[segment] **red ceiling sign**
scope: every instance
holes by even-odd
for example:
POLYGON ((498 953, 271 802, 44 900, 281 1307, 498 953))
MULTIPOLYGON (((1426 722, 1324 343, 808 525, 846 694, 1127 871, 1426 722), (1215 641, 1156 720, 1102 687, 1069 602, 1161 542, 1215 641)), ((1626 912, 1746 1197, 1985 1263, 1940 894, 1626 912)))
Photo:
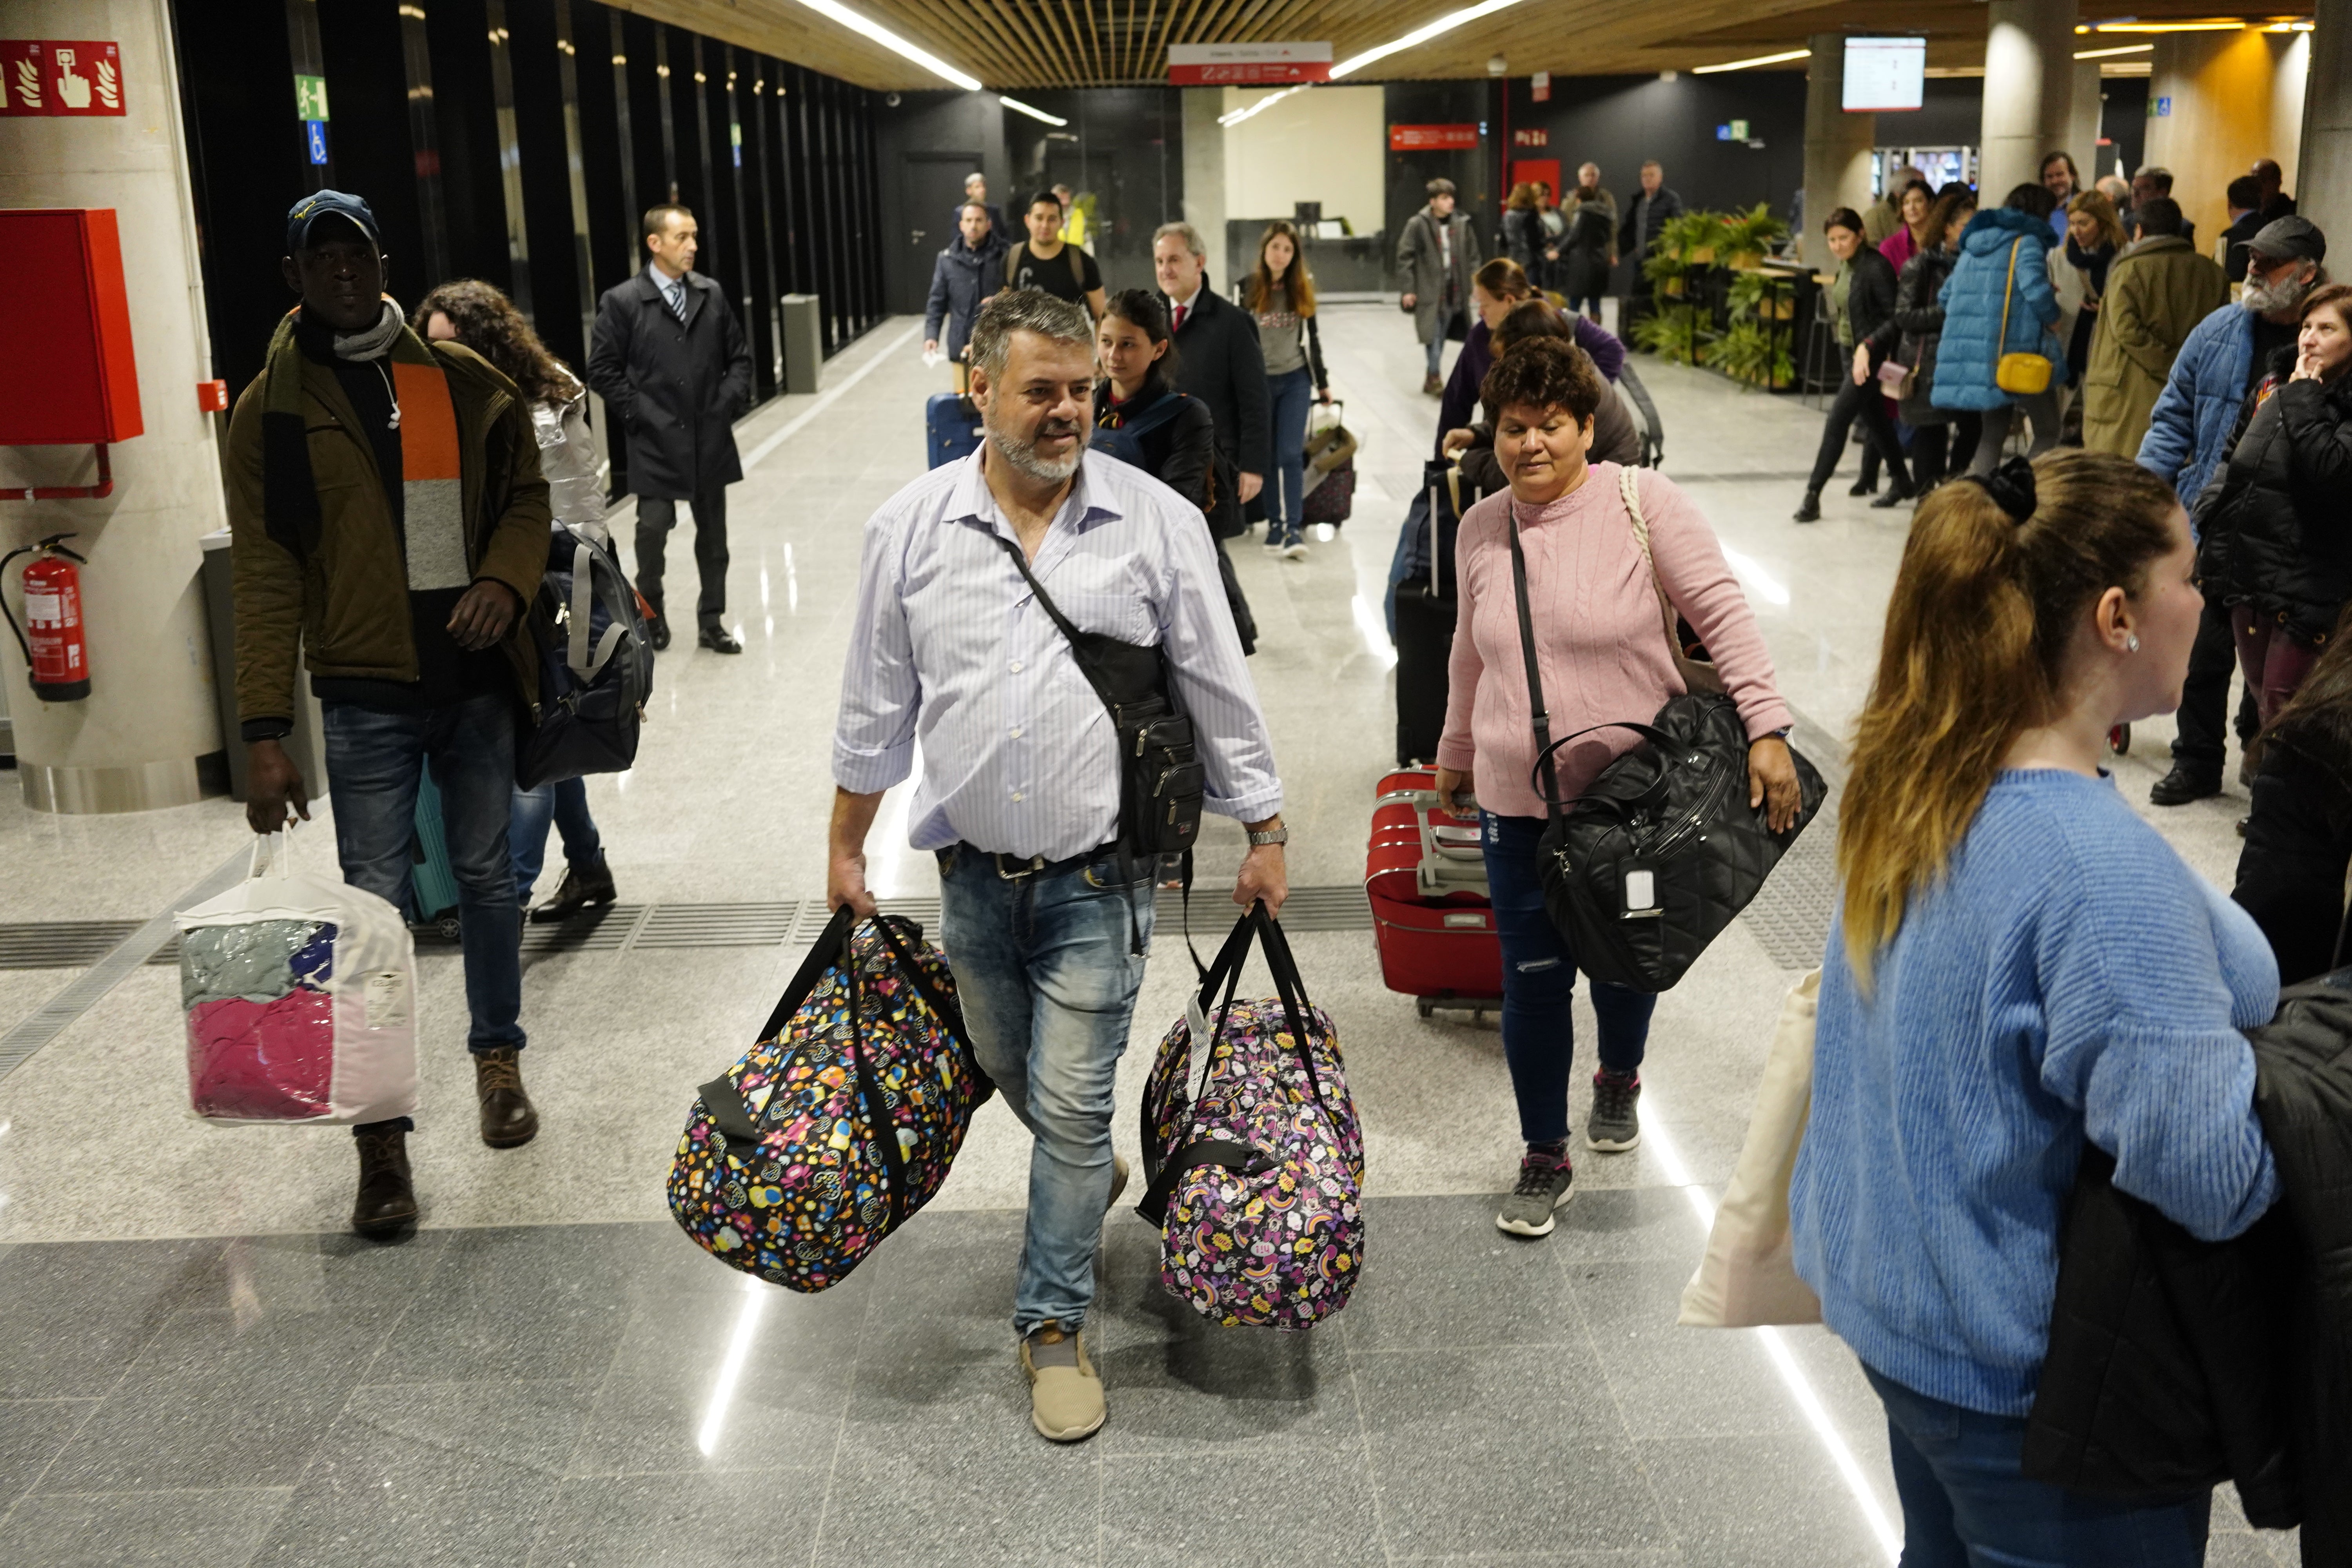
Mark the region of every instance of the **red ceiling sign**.
POLYGON ((1328 80, 1332 57, 1329 42, 1264 42, 1172 45, 1168 49, 1168 82, 1179 86, 1265 85, 1280 86, 1328 80))
POLYGON ((1391 151, 1475 151, 1479 145, 1478 126, 1475 123, 1451 124, 1392 124, 1388 128, 1391 151))
POLYGON ((112 41, 0 40, 0 117, 47 117, 123 116, 125 112, 118 44, 112 41))

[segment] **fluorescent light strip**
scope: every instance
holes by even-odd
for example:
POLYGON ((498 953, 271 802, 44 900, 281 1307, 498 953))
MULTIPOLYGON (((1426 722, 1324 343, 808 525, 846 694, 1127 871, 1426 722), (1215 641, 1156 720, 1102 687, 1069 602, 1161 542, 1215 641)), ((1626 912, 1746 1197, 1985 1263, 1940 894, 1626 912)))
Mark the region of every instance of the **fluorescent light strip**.
POLYGON ((1507 8, 1518 0, 1483 0, 1483 3, 1449 13, 1391 41, 1358 54, 1331 67, 1328 79, 1336 80, 1388 56, 1419 45, 1456 27, 1507 8))
POLYGON ((1066 126, 1068 122, 1066 118, 1055 116, 1006 95, 999 93, 999 99, 1003 106, 1055 127, 1066 126))
POLYGON ((2095 59, 2150 51, 2156 47, 2152 42, 2133 45, 2078 51, 2072 57, 2077 60, 2095 59))
MULTIPOLYGON (((1857 1460, 1779 1331, 1766 1326, 1752 1331, 1841 1477, 1890 1563, 1901 1559, 1903 1540, 1857 1460)), ((1713 1228, 1715 1205, 1705 1190, 1695 1183, 1674 1139, 1659 1115, 1654 1090, 1644 1086, 1642 1147, 1655 1160, 1669 1185, 1680 1188, 1705 1232, 1713 1228)))
POLYGON ((698 1448, 707 1458, 714 1453, 736 1387, 769 1292, 759 1279, 746 1275, 743 1282, 746 1295, 698 1437, 698 1448))
POLYGON ((1747 59, 1694 68, 1693 74, 1710 74, 1741 69, 1809 58, 1811 52, 1809 48, 1801 48, 1747 59))
POLYGON ((2096 24, 2092 30, 2095 33, 2147 34, 2244 30, 2249 24, 2238 20, 2166 23, 2119 22, 2096 24))
POLYGON ((980 80, 954 68, 888 29, 834 0, 799 0, 801 4, 833 21, 877 43, 965 90, 979 90, 983 86, 980 80))
POLYGON ((1307 89, 1313 83, 1301 83, 1272 93, 1242 109, 1230 111, 1219 117, 1219 125, 1228 128, 1247 120, 1279 100, 1307 89))

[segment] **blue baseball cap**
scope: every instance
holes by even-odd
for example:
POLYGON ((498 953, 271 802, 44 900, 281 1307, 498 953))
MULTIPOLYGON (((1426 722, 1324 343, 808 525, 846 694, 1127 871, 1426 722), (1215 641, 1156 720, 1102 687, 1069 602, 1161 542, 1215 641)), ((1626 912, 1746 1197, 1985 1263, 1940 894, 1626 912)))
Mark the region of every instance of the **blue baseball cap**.
POLYGON ((349 220, 357 226, 371 242, 381 248, 380 230, 367 202, 353 195, 332 190, 321 190, 297 202, 288 212, 287 249, 289 256, 305 247, 312 224, 323 217, 339 216, 349 220))

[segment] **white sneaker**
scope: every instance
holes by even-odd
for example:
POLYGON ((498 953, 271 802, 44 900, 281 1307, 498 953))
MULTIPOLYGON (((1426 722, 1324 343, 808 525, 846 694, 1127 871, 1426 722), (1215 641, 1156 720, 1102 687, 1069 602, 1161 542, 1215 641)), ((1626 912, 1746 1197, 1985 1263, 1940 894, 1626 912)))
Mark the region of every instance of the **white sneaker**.
POLYGON ((1286 558, 1294 561, 1303 561, 1308 558, 1309 552, 1307 545, 1301 540, 1294 540, 1284 548, 1283 553, 1286 558))
POLYGON ((1262 546, 1263 552, 1270 557, 1280 558, 1286 554, 1286 545, 1270 537, 1262 546))

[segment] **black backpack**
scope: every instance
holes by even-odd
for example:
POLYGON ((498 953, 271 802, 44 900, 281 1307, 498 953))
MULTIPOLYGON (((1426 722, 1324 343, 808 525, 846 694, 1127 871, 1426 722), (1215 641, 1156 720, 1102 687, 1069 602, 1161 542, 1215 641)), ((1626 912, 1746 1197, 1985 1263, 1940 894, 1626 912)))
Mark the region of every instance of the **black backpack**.
POLYGON ((521 790, 590 773, 625 771, 632 766, 653 676, 653 649, 635 592, 608 550, 559 523, 551 536, 549 566, 528 616, 540 668, 540 689, 531 706, 533 730, 518 745, 515 780, 521 790))

